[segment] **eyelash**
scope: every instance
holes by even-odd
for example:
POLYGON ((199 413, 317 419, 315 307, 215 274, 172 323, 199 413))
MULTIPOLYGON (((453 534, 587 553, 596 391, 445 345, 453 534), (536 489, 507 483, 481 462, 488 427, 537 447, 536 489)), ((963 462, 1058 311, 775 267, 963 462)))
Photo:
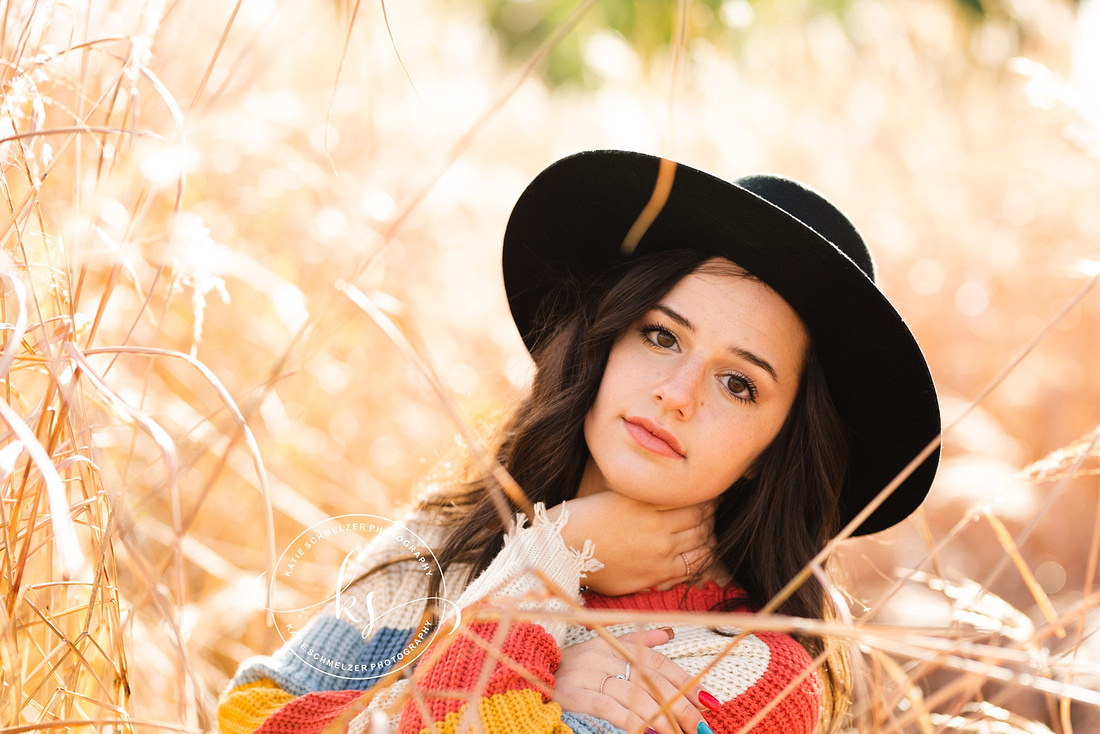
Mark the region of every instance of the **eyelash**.
MULTIPOLYGON (((757 402, 757 388, 755 383, 749 376, 736 372, 722 376, 726 378, 735 377, 745 384, 748 396, 732 392, 724 381, 723 385, 728 394, 735 399, 744 402, 757 402)), ((667 328, 657 323, 647 323, 639 327, 638 331, 645 343, 652 348, 659 350, 671 349, 674 347, 662 347, 650 336, 655 332, 667 334, 678 342, 675 334, 667 328)))

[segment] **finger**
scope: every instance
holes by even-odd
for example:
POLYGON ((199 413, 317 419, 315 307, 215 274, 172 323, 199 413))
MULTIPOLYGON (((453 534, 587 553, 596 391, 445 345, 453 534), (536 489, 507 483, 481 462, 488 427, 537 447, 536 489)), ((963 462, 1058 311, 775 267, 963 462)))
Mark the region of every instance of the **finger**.
POLYGON ((672 546, 676 552, 681 552, 695 549, 704 546, 709 546, 713 545, 714 541, 713 529, 708 526, 697 526, 679 531, 672 534, 672 546))
MULTIPOLYGON (((612 682, 621 684, 626 682, 611 678, 605 682, 603 695, 594 690, 577 691, 573 698, 573 704, 570 709, 593 714, 613 725, 630 732, 642 732, 646 730, 645 718, 620 700, 621 696, 612 695, 608 689, 613 688, 612 682)), ((666 724, 665 728, 651 727, 659 731, 663 734, 672 734, 666 724)))
POLYGON ((706 503, 666 509, 661 510, 660 513, 669 530, 673 532, 694 528, 700 525, 712 524, 714 508, 706 503))
POLYGON ((685 576, 680 576, 656 585, 652 587, 658 591, 667 591, 682 585, 690 579, 685 576))
POLYGON ((713 525, 714 519, 718 504, 718 498, 682 508, 690 513, 689 518, 690 525, 704 525, 709 526, 713 525))
POLYGON ((708 708, 698 701, 697 693, 703 690, 698 684, 688 685, 691 681, 691 676, 665 654, 651 648, 674 639, 676 633, 672 627, 663 627, 658 629, 626 634, 615 638, 626 646, 633 669, 627 680, 634 681, 646 681, 648 675, 655 674, 659 679, 672 685, 666 691, 672 695, 678 690, 687 686, 686 693, 689 697, 685 699, 691 707, 708 708), (640 641, 646 648, 637 646, 640 641))
POLYGON ((663 556, 661 566, 664 578, 658 586, 667 586, 671 581, 674 585, 693 578, 710 564, 713 553, 712 547, 702 545, 693 539, 686 537, 681 537, 676 540, 672 551, 663 556))
POLYGON ((636 649, 639 643, 647 648, 651 648, 668 642, 674 638, 674 630, 670 627, 664 627, 655 629, 628 633, 615 638, 625 646, 628 651, 634 648, 636 649))
POLYGON ((679 734, 684 731, 694 732, 697 725, 689 724, 686 730, 671 711, 666 715, 659 704, 647 690, 633 681, 611 678, 605 682, 604 695, 632 714, 631 727, 624 727, 629 731, 642 732, 648 730, 656 731, 660 734, 679 734))
POLYGON ((666 657, 647 649, 640 657, 637 668, 632 671, 629 679, 610 678, 605 681, 604 692, 647 721, 647 726, 660 730, 695 732, 702 717, 700 711, 687 696, 679 693, 679 688, 687 686, 691 679, 666 657), (661 667, 652 667, 644 663, 656 663, 661 667))
POLYGON ((649 648, 636 651, 637 658, 634 662, 638 669, 640 677, 643 681, 652 672, 675 686, 674 690, 689 683, 691 678, 684 670, 667 656, 658 651, 649 648))
POLYGON ((702 718, 699 710, 709 708, 702 703, 699 695, 704 689, 697 683, 693 683, 690 675, 668 657, 655 650, 646 650, 639 661, 637 682, 644 687, 659 705, 671 713, 682 726, 687 726, 692 733, 702 718))
POLYGON ((692 561, 686 559, 684 553, 678 553, 664 557, 661 565, 664 577, 660 582, 651 585, 658 590, 664 591, 675 587, 691 580, 692 577, 688 576, 686 572, 690 564, 692 572, 696 569, 692 561))
POLYGON ((678 693, 678 687, 672 684, 660 675, 655 674, 639 681, 637 688, 644 692, 644 698, 653 701, 652 714, 646 708, 638 712, 643 715, 647 726, 657 729, 667 727, 675 731, 680 730, 694 734, 698 729, 698 725, 703 719, 700 710, 684 695, 678 693))
POLYGON ((710 547, 702 547, 683 553, 681 558, 686 568, 685 573, 690 576, 694 576, 708 568, 714 560, 713 551, 710 547))

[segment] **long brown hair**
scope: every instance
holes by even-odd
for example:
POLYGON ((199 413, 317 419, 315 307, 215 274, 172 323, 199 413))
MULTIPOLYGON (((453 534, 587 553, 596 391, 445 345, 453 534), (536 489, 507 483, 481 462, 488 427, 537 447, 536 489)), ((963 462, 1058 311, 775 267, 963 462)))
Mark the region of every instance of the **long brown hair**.
MULTIPOLYGON (((584 418, 595 400, 612 345, 620 335, 688 274, 699 270, 713 256, 697 250, 672 250, 636 259, 582 293, 576 288, 561 301, 580 305, 548 307, 533 355, 536 371, 531 391, 505 426, 497 457, 533 503, 544 502, 548 508, 574 498, 589 454, 583 435, 584 418)), ((721 496, 715 515, 716 557, 746 593, 738 603, 763 607, 818 551, 839 528, 838 499, 847 466, 848 446, 842 421, 835 411, 823 371, 811 347, 806 356, 797 397, 778 435, 756 461, 752 478, 741 478, 721 496)), ((483 475, 455 487, 453 491, 428 501, 430 506, 449 517, 454 529, 436 555, 444 570, 464 567, 467 581, 483 571, 502 548, 504 527, 489 494, 493 479, 483 475)), ((822 732, 837 727, 846 705, 849 684, 844 655, 830 655, 823 669, 827 706, 822 732)), ((782 614, 824 619, 831 606, 819 581, 811 578, 776 610, 782 614)), ((822 639, 799 638, 811 655, 824 650, 822 639)), ((439 594, 437 576, 429 595, 439 594)))

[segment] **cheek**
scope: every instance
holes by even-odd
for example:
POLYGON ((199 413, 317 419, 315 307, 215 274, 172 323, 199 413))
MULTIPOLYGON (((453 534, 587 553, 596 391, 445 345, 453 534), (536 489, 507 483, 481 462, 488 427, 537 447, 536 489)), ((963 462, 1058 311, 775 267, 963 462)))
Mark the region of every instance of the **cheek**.
POLYGON ((709 445, 710 453, 715 474, 730 479, 729 484, 743 475, 752 476, 755 464, 761 455, 774 440, 783 421, 769 420, 763 423, 749 424, 739 421, 726 421, 711 426, 704 432, 708 435, 715 437, 709 445))
POLYGON ((583 423, 583 434, 590 451, 592 440, 595 438, 601 424, 606 421, 606 414, 609 409, 608 405, 609 399, 609 391, 607 387, 607 379, 602 379, 596 397, 586 414, 583 423))
POLYGON ((583 426, 586 443, 591 450, 591 441, 599 439, 599 432, 608 430, 610 425, 627 404, 627 394, 630 388, 636 381, 630 372, 631 359, 623 357, 618 344, 612 350, 605 368, 594 400, 585 417, 583 426))
POLYGON ((629 375, 629 360, 616 355, 617 348, 613 348, 611 354, 602 374, 596 397, 589 411, 589 415, 607 409, 613 405, 621 394, 625 386, 629 385, 632 381, 629 375))
POLYGON ((766 427, 762 427, 762 436, 750 461, 750 466, 755 466, 761 455, 772 445, 779 433, 785 420, 786 413, 772 420, 766 427))
POLYGON ((594 414, 597 406, 593 405, 586 415, 583 424, 583 434, 586 446, 591 454, 591 446, 593 431, 594 430, 593 426, 595 419, 594 414))

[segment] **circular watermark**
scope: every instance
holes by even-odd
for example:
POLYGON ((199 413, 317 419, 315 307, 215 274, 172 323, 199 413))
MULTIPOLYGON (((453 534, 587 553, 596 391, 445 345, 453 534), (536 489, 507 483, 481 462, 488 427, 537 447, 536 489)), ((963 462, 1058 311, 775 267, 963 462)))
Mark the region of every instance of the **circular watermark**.
POLYGON ((351 514, 332 517, 306 528, 285 547, 276 563, 267 588, 268 601, 264 606, 272 615, 286 648, 308 667, 329 676, 350 681, 369 681, 393 673, 413 663, 440 631, 447 627, 452 631, 458 626, 458 608, 446 598, 446 586, 440 563, 427 543, 409 528, 385 517, 366 514, 351 514), (320 612, 339 621, 319 622, 338 626, 336 633, 303 634, 310 619, 320 612), (438 578, 440 597, 427 597, 429 584, 438 578), (434 623, 424 612, 433 604, 439 619, 434 623), (307 605, 295 606, 299 599, 312 600, 307 605), (359 632, 356 637, 347 626, 359 632))

